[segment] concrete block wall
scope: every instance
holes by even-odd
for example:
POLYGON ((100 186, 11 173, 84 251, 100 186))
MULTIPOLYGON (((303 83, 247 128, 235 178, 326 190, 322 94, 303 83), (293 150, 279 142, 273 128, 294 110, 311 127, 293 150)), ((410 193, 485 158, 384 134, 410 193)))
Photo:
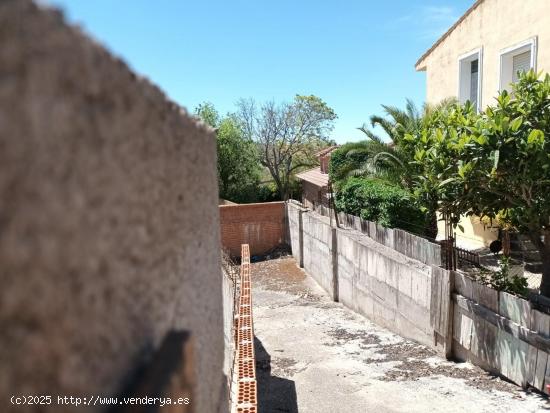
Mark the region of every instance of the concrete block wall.
MULTIPOLYGON (((0 397, 3 413, 12 410, 7 401, 11 395, 116 396, 151 356, 169 330, 188 330, 195 343, 194 364, 197 387, 191 402, 196 413, 223 412, 227 407, 226 381, 223 375, 224 350, 218 201, 215 136, 210 129, 197 123, 157 88, 131 71, 127 65, 76 29, 66 25, 58 12, 43 9, 27 0, 5 0, 0 2, 0 337, 0 397)), ((40 406, 43 412, 74 412, 74 406, 40 406)), ((91 407, 85 410, 93 412, 101 409, 91 407)))
POLYGON ((410 234, 387 230, 374 223, 363 221, 356 217, 346 216, 342 220, 349 228, 331 228, 330 219, 289 202, 287 209, 291 246, 297 259, 303 257, 303 267, 333 298, 377 323, 397 333, 434 349, 445 356, 469 361, 523 386, 529 385, 547 393, 550 382, 550 314, 543 313, 529 301, 478 283, 461 273, 448 271, 436 265, 429 265, 421 261, 437 262, 439 255, 434 245, 419 237, 411 238, 410 234), (428 251, 424 253, 416 242, 426 243, 428 251), (302 236, 302 251, 298 241, 302 236))
POLYGON ((270 202, 265 203, 226 205, 219 206, 220 217, 221 239, 222 247, 227 249, 233 257, 240 256, 242 244, 249 244, 251 255, 257 255, 262 254, 282 244, 286 241, 285 230, 286 226, 285 221, 285 202, 270 202))
POLYGON ((479 284, 462 273, 455 272, 455 292, 453 296, 453 352, 456 358, 469 361, 497 374, 501 375, 522 386, 530 385, 548 394, 548 386, 550 382, 550 315, 540 311, 525 299, 503 292, 499 292, 487 286, 479 284))
POLYGON ((287 244, 290 246, 292 254, 301 267, 303 267, 303 225, 302 214, 308 210, 291 201, 287 205, 286 211, 287 215, 287 244))
POLYGON ((336 258, 337 260, 336 248, 335 229, 331 227, 329 219, 313 213, 302 213, 303 239, 303 266, 307 272, 313 275, 321 286, 337 301, 338 299, 338 288, 336 271, 337 267, 336 258))
MULTIPOLYGON (((419 261, 425 264, 439 266, 441 265, 441 248, 439 244, 430 241, 422 237, 397 228, 387 228, 375 222, 365 220, 357 216, 339 212, 338 214, 341 225, 348 228, 352 228, 363 233, 377 242, 393 249, 409 257, 419 261)), ((327 215, 331 211, 326 211, 327 215)))
POLYGON ((410 338, 429 346, 433 346, 433 328, 430 317, 431 267, 411 259, 354 231, 344 230, 337 230, 338 260, 338 275, 339 301, 372 320, 405 337, 410 338))
MULTIPOLYGON (((431 307, 430 303, 432 267, 410 258, 379 242, 359 231, 349 228, 335 228, 331 226, 330 218, 305 209, 294 203, 287 203, 290 243, 293 254, 303 267, 333 298, 378 323, 402 335, 432 347, 436 347, 434 340, 434 330, 431 320, 431 307)), ((393 240, 393 233, 379 235, 379 239, 393 240)), ((361 222, 353 226, 361 230, 361 222)), ((381 233, 381 229, 372 229, 381 233)))

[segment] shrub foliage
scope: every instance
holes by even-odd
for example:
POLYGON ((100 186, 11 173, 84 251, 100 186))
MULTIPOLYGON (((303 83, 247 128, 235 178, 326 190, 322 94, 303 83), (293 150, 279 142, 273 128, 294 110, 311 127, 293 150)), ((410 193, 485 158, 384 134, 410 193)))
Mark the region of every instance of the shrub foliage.
POLYGON ((354 177, 345 181, 340 190, 336 195, 336 207, 341 211, 358 216, 364 219, 377 222, 384 226, 392 228, 401 228, 416 233, 421 232, 424 226, 425 215, 416 204, 411 194, 405 190, 379 181, 354 177))

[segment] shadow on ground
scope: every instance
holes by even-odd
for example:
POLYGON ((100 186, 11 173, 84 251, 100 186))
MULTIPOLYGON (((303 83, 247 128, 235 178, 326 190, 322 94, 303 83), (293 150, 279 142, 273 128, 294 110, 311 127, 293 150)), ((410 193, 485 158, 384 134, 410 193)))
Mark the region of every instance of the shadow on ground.
POLYGON ((296 390, 294 381, 287 379, 271 375, 271 357, 259 339, 255 338, 254 343, 256 362, 256 370, 258 390, 258 411, 265 413, 279 413, 283 412, 298 413, 296 390))

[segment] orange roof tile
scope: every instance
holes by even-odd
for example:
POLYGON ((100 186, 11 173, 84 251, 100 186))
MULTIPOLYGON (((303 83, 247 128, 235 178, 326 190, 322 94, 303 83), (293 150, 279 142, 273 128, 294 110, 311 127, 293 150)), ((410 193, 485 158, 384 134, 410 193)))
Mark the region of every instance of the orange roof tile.
POLYGON ((329 180, 329 175, 321 172, 320 167, 318 167, 313 169, 302 172, 296 175, 297 178, 314 184, 319 187, 323 187, 328 186, 329 180))

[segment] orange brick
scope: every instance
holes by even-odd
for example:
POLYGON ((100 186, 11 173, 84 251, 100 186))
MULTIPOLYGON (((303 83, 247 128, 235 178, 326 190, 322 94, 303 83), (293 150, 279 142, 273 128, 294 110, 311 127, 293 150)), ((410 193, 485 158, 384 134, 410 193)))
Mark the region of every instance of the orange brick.
POLYGON ((285 213, 284 202, 272 202, 270 203, 244 204, 234 205, 223 205, 219 207, 221 228, 221 241, 224 248, 228 249, 231 255, 236 256, 241 256, 241 244, 249 244, 249 255, 256 255, 264 253, 284 242, 285 224, 285 213))

